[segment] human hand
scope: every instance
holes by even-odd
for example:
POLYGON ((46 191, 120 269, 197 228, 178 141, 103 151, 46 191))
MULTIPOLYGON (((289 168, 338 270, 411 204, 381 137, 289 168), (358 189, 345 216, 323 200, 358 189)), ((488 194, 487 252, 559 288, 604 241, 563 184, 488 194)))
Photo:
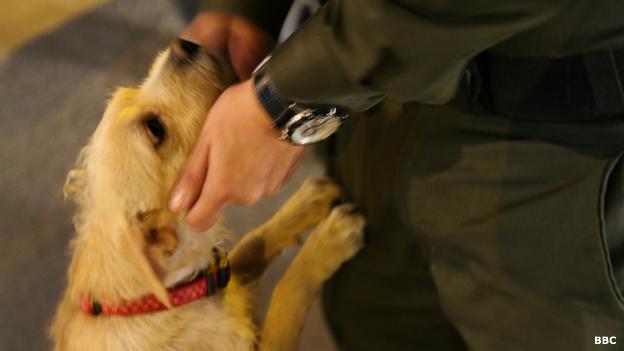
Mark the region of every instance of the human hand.
POLYGON ((250 77, 251 73, 257 64, 267 55, 274 44, 273 40, 265 33, 240 16, 214 12, 200 12, 181 35, 180 38, 200 44, 207 52, 228 58, 239 79, 244 80, 250 77))
POLYGON ((304 150, 303 146, 297 146, 278 140, 278 133, 272 128, 272 121, 256 97, 252 81, 248 80, 229 88, 219 97, 211 109, 199 137, 198 142, 183 171, 181 178, 171 196, 170 209, 176 212, 188 210, 186 218, 187 222, 197 229, 206 229, 212 226, 224 208, 229 204, 236 203, 251 205, 257 202, 263 196, 277 191, 293 172, 304 150))

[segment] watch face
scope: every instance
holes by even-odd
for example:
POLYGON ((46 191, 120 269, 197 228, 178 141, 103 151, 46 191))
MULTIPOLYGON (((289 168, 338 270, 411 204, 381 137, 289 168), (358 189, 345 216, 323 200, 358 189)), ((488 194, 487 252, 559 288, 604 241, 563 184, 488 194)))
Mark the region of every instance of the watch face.
POLYGON ((341 118, 335 115, 329 115, 325 116, 318 116, 315 118, 304 121, 299 125, 295 127, 290 136, 290 141, 295 144, 304 145, 315 143, 328 137, 336 131, 341 124, 341 118))

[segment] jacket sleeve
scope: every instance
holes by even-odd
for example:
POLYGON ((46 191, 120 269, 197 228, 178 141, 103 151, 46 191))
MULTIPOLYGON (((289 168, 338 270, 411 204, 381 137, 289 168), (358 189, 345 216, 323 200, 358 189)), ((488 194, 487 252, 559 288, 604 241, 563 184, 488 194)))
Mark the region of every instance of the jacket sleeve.
POLYGON ((286 98, 295 101, 343 106, 353 111, 367 109, 386 96, 394 96, 403 101, 414 101, 430 104, 442 104, 448 102, 455 94, 464 68, 471 57, 518 33, 537 26, 554 16, 565 6, 567 0, 405 0, 401 1, 365 0, 331 0, 286 41, 274 50, 273 55, 266 68, 280 94, 286 98))
POLYGON ((236 14, 245 18, 263 30, 275 40, 277 39, 283 22, 294 0, 203 0, 201 10, 212 11, 219 11, 229 13, 236 14))

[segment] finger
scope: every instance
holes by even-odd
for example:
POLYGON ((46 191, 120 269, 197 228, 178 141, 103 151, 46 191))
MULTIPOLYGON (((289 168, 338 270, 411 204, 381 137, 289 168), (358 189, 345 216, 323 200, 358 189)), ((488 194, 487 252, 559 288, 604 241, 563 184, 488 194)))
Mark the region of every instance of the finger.
POLYGON ((179 212, 189 209, 198 198, 205 180, 208 169, 209 155, 209 137, 202 132, 199 140, 186 163, 183 169, 182 175, 171 194, 169 205, 170 210, 174 212, 179 212))
POLYGON ((226 56, 226 41, 232 21, 230 15, 215 13, 210 13, 202 12, 197 15, 180 36, 180 38, 200 44, 206 52, 226 56))
MULTIPOLYGON (((242 46, 239 40, 234 39, 230 39, 228 43, 229 58, 233 68, 240 81, 243 81, 249 78, 255 66, 262 58, 258 54, 252 53, 250 48, 242 46)), ((237 34, 231 34, 230 37, 235 37, 237 34)))
POLYGON ((257 203, 265 194, 265 184, 260 184, 255 187, 244 192, 246 193, 240 195, 235 199, 237 203, 246 206, 251 206, 257 203))
POLYGON ((269 36, 246 21, 239 18, 233 19, 232 27, 236 29, 229 32, 228 43, 228 51, 231 62, 238 76, 241 81, 248 79, 256 65, 269 53, 270 49, 275 44, 269 36))
MULTIPOLYGON (((206 206, 198 207, 193 207, 193 208, 186 217, 186 222, 194 228, 199 231, 204 231, 212 227, 217 221, 225 208, 230 202, 222 201, 224 202, 212 202, 213 207, 206 206)), ((198 203, 202 203, 201 196, 198 203)))
POLYGON ((214 174, 209 174, 215 170, 209 170, 209 173, 200 195, 186 216, 186 221, 197 230, 205 230, 211 227, 216 221, 225 207, 230 203, 230 196, 225 187, 218 182, 214 174))

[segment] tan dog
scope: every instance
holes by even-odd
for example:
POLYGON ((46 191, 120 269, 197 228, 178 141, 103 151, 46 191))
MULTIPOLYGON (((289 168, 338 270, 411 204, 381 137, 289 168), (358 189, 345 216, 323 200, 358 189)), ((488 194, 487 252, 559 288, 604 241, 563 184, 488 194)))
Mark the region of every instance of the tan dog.
POLYGON ((68 285, 50 329, 56 350, 72 351, 111 350, 294 350, 309 306, 323 283, 346 260, 353 256, 361 246, 363 221, 347 204, 332 209, 332 204, 340 195, 339 188, 326 179, 307 181, 272 219, 243 238, 230 255, 232 277, 229 285, 215 294, 178 307, 172 307, 168 290, 194 278, 201 271, 215 263, 214 249, 222 250, 227 231, 218 225, 203 233, 198 233, 186 227, 177 216, 167 210, 167 200, 185 161, 195 143, 204 119, 210 107, 231 77, 225 65, 189 43, 179 40, 158 56, 147 79, 140 88, 121 88, 114 94, 98 127, 87 146, 82 150, 76 168, 68 176, 64 192, 79 205, 75 220, 76 234, 72 244, 72 257, 68 273, 68 285), (263 327, 258 329, 253 317, 255 283, 271 260, 287 247, 299 243, 302 232, 318 224, 275 289, 263 327), (126 316, 90 314, 80 310, 80 302, 89 301, 113 305, 135 300, 151 294, 169 309, 163 311, 126 316))

